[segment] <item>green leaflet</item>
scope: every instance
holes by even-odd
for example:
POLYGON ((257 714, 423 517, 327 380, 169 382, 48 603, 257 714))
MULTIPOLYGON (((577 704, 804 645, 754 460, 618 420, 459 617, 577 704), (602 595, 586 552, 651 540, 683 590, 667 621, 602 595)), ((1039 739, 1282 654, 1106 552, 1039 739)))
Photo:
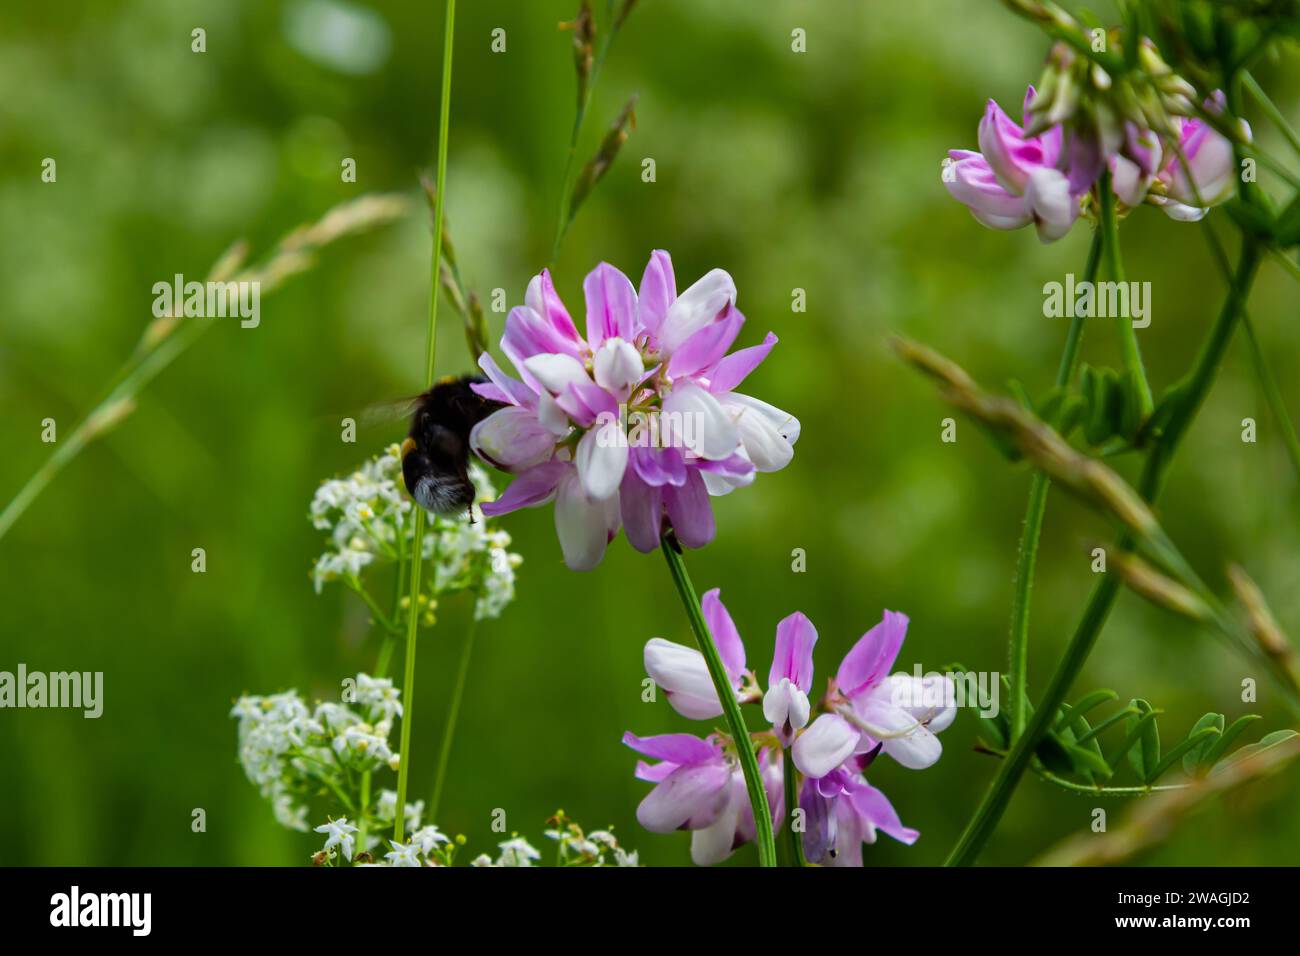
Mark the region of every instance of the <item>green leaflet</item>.
POLYGON ((1183 770, 1190 775, 1195 774, 1199 766, 1203 765, 1206 751, 1214 738, 1222 734, 1225 723, 1225 717, 1221 714, 1211 712, 1204 715, 1194 724, 1189 736, 1205 729, 1213 729, 1215 734, 1204 740, 1201 744, 1187 752, 1183 758, 1183 770))
POLYGON ((1158 712, 1145 700, 1136 698, 1130 702, 1130 707, 1136 710, 1124 723, 1128 735, 1121 750, 1108 760, 1111 766, 1115 767, 1120 757, 1127 756, 1130 764, 1141 781, 1148 784, 1152 781, 1154 771, 1160 761, 1160 741, 1156 718, 1158 712))

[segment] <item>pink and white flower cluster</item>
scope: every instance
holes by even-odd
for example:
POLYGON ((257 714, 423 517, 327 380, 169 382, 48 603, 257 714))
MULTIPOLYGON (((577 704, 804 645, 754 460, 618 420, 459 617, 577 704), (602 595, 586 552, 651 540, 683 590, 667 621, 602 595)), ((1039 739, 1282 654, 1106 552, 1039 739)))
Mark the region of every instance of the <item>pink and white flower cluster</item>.
POLYGON ((632 545, 644 553, 655 549, 669 527, 683 545, 697 549, 713 539, 715 527, 709 498, 751 484, 757 472, 775 472, 790 462, 800 423, 788 413, 736 390, 778 341, 770 332, 761 344, 727 354, 745 323, 729 273, 715 268, 679 294, 669 254, 655 251, 644 272, 638 291, 621 271, 603 262, 585 278, 586 336, 580 333, 545 270, 529 282, 524 304, 509 312, 501 345, 523 381, 511 378, 485 353, 479 363, 490 381, 473 387, 480 395, 507 405, 474 427, 470 442, 477 456, 518 476, 501 497, 482 506, 488 516, 555 501, 555 524, 566 564, 576 571, 598 566, 608 544, 623 527, 632 545), (662 421, 656 441, 643 439, 646 421, 662 421))
MULTIPOLYGON (((1237 172, 1232 144, 1203 120, 1173 117, 1177 143, 1127 120, 1110 141, 1090 140, 1074 134, 1067 145, 1063 125, 1053 125, 1037 136, 1026 136, 1035 90, 1030 85, 1024 100, 1024 127, 1018 125, 990 98, 978 129, 979 151, 951 150, 942 177, 950 194, 969 208, 976 220, 993 229, 1015 229, 1033 223, 1042 242, 1063 238, 1080 214, 1082 197, 1092 189, 1105 169, 1110 171, 1115 195, 1131 209, 1146 200, 1162 207, 1171 218, 1187 221, 1202 218, 1209 208, 1231 197, 1237 172)), ((1220 91, 1206 104, 1208 110, 1222 111, 1225 99, 1220 91)))
MULTIPOLYGON (((875 842, 878 831, 911 845, 920 833, 905 826, 884 794, 868 783, 864 773, 882 752, 904 767, 921 770, 937 762, 943 750, 937 736, 955 717, 955 689, 947 676, 890 674, 907 632, 908 617, 886 610, 881 622, 861 637, 845 656, 823 699, 814 706, 808 697, 813 685, 813 651, 818 632, 807 617, 798 611, 779 622, 766 693, 761 691, 754 673, 746 669, 746 648, 716 588, 704 594, 700 605, 739 703, 761 703, 770 731, 755 734, 742 745, 760 747, 759 764, 776 830, 786 817, 783 774, 790 771, 787 754, 803 778, 797 801, 804 814, 803 849, 809 862, 835 866, 862 866, 862 844, 875 842)), ((691 858, 700 866, 719 862, 755 836, 753 817, 734 742, 719 732, 702 737, 681 733, 642 738, 627 732, 623 743, 657 763, 637 762, 636 777, 656 785, 637 809, 638 821, 651 832, 692 831, 691 858)), ((645 645, 644 667, 678 714, 705 721, 723 713, 701 652, 655 637, 645 645)))

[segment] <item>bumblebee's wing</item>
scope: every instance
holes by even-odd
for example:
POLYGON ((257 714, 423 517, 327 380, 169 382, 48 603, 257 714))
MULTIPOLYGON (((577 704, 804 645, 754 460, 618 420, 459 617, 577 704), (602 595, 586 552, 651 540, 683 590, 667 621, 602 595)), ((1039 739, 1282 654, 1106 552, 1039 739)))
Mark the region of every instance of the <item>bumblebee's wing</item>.
POLYGON ((425 395, 422 394, 406 398, 375 402, 364 407, 357 415, 357 422, 364 427, 372 427, 410 418, 418 407, 425 395))

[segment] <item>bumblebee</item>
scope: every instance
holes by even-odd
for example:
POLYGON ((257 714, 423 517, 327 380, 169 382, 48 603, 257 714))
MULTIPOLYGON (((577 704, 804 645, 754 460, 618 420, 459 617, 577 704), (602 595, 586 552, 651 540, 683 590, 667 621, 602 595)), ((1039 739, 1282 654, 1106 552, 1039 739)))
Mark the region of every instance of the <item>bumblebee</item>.
POLYGON ((472 427, 505 405, 500 402, 484 398, 473 391, 470 385, 486 383, 487 379, 479 375, 442 377, 427 391, 413 400, 414 406, 409 434, 401 446, 403 477, 408 492, 415 501, 429 512, 446 515, 471 507, 475 497, 475 489, 468 475, 470 449, 469 438, 472 427))

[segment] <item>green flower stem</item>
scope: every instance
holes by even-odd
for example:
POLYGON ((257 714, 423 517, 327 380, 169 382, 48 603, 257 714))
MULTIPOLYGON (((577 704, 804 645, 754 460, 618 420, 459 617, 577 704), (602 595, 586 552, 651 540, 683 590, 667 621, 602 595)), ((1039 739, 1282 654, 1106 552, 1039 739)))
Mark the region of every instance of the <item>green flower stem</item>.
MULTIPOLYGON (((1082 618, 1024 734, 1016 740, 989 789, 946 862, 949 866, 972 865, 993 833, 1037 747, 1094 646, 1122 585, 1118 575, 1106 574, 1093 589, 1082 618)), ((1147 502, 1155 501, 1162 488, 1165 475, 1173 455, 1209 391, 1242 312, 1261 255, 1257 245, 1246 240, 1232 285, 1219 315, 1188 376, 1173 389, 1177 400, 1162 434, 1158 437, 1144 466, 1138 491, 1147 502)), ((1121 548, 1130 548, 1133 540, 1127 533, 1120 538, 1121 548)))
POLYGON ((397 638, 402 631, 401 620, 401 601, 404 593, 405 573, 408 564, 404 540, 399 536, 397 543, 398 559, 395 566, 393 604, 391 619, 394 623, 394 627, 384 632, 373 675, 381 679, 387 676, 397 638))
POLYGON ((676 540, 670 532, 661 539, 661 547, 717 693, 740 761, 754 818, 760 866, 777 867, 777 858, 770 810, 749 732, 721 658, 702 613, 700 602, 687 572, 676 540))
MULTIPOLYGON (((1139 402, 1142 420, 1148 418, 1155 405, 1131 319, 1124 316, 1116 316, 1124 365, 1139 402)), ((1099 182, 1100 212, 1100 229, 1104 237, 1103 248, 1108 272, 1112 281, 1123 284, 1125 280, 1118 234, 1118 225, 1110 173, 1106 171, 1099 182)))
POLYGON ((785 832, 787 844, 787 866, 801 868, 807 866, 802 845, 802 835, 793 829, 793 814, 798 805, 798 789, 796 781, 797 773, 792 757, 792 750, 788 748, 784 751, 783 760, 784 796, 786 824, 785 832))
MULTIPOLYGON (((1025 727, 1027 704, 1027 668, 1029 619, 1032 587, 1050 480, 1043 471, 1035 471, 1032 476, 1019 552, 1012 616, 1009 657, 1012 741, 1019 737, 1025 727)), ((1084 318, 1075 315, 1069 328, 1055 383, 1060 388, 1067 386, 1074 374, 1084 326, 1084 318)), ((1099 230, 1094 233, 1085 268, 1084 281, 1093 282, 1097 273, 1104 234, 1099 230)))
POLYGON ((430 821, 436 822, 451 752, 471 659, 479 621, 473 616, 467 628, 447 717, 428 816, 430 821))
POLYGON ((366 771, 362 774, 360 788, 360 810, 357 823, 358 827, 358 840, 357 844, 358 852, 364 852, 368 838, 370 809, 371 787, 371 771, 366 771))
MULTIPOLYGON (((405 811, 410 762, 410 737, 413 718, 413 701, 422 563, 422 546, 426 525, 426 512, 418 506, 415 511, 411 564, 402 701, 403 707, 400 742, 400 758, 394 826, 394 840, 401 843, 404 837, 405 811)), ((455 7, 455 0, 447 0, 444 41, 434 220, 431 261, 431 286, 427 338, 425 381, 431 384, 434 378, 438 301, 442 246, 443 213, 449 126, 455 7)))

